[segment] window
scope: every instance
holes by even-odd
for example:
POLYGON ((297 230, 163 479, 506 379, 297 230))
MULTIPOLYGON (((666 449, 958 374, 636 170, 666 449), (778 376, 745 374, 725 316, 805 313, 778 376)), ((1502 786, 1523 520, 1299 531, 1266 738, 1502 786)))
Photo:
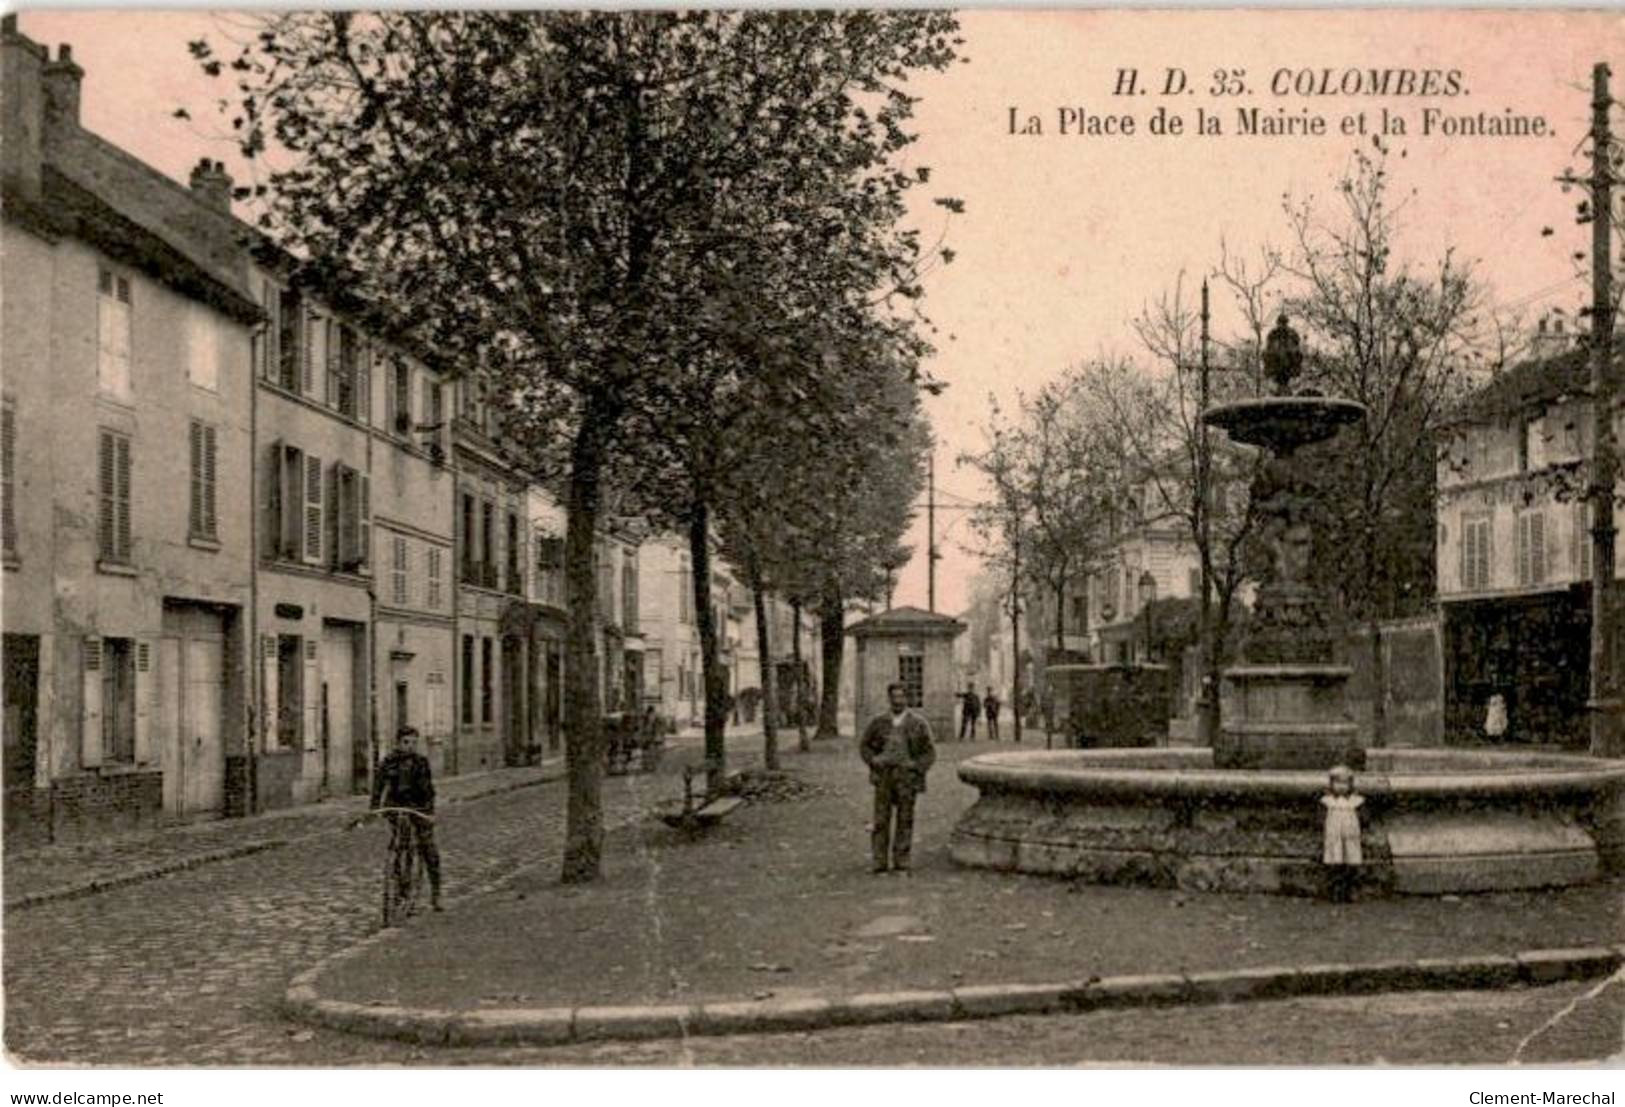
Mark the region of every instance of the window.
POLYGON ((120 398, 129 398, 131 391, 131 359, 132 305, 131 286, 128 278, 104 268, 99 270, 98 322, 98 385, 101 390, 120 398))
POLYGON ((275 309, 277 383, 284 389, 299 393, 308 355, 305 339, 306 321, 302 296, 297 291, 273 289, 271 296, 275 309))
POLYGON ((1517 517, 1517 571, 1518 583, 1525 586, 1543 584, 1547 578, 1547 554, 1543 511, 1532 510, 1520 513, 1517 517))
POLYGON ((1467 590, 1487 589, 1490 585, 1491 573, 1491 519, 1487 516, 1463 517, 1461 528, 1462 557, 1461 570, 1462 589, 1467 590))
POLYGON ((100 560, 116 564, 129 564, 131 556, 131 460, 130 439, 123 434, 103 429, 99 440, 99 500, 98 547, 100 560))
POLYGON ((426 374, 423 380, 423 417, 428 426, 426 444, 431 453, 441 459, 444 455, 444 432, 443 428, 444 414, 444 402, 441 384, 432 380, 426 374))
POLYGON ((1578 502, 1573 505, 1573 521, 1574 533, 1571 562, 1577 579, 1583 581, 1590 581, 1593 575, 1593 551, 1591 530, 1592 522, 1592 514, 1591 505, 1586 502, 1578 502))
POLYGON ((613 547, 601 542, 595 548, 596 583, 600 616, 606 622, 613 622, 615 618, 613 587, 613 547))
POLYGON ((486 636, 481 638, 480 707, 480 720, 483 725, 490 725, 494 718, 493 643, 493 638, 486 636))
POLYGON ((681 623, 690 624, 694 623, 692 570, 688 559, 685 555, 681 560, 678 576, 679 602, 679 618, 681 623))
POLYGON ((0 548, 7 558, 15 557, 18 549, 16 514, 15 438, 16 432, 14 405, 8 401, 0 406, 0 548))
POLYGON ((275 739, 276 748, 286 750, 301 749, 304 742, 304 641, 300 635, 279 635, 277 650, 277 709, 275 739))
POLYGON ((472 584, 477 582, 478 574, 475 568, 477 560, 475 556, 475 501, 472 494, 464 493, 462 497, 461 528, 462 547, 461 552, 461 578, 464 583, 472 584))
POLYGON ((495 531, 495 506, 490 500, 481 500, 480 560, 478 584, 485 587, 495 587, 496 564, 495 549, 496 536, 495 531))
POLYGON ((411 395, 411 367, 405 360, 397 356, 391 361, 388 379, 387 408, 387 429, 399 435, 408 434, 412 428, 411 395))
POLYGON ((393 551, 391 580, 392 584, 392 602, 397 606, 405 606, 408 601, 407 578, 407 557, 406 538, 396 535, 392 541, 393 551))
POLYGON ((518 515, 510 511, 507 516, 507 547, 506 552, 507 574, 507 590, 514 594, 523 594, 523 586, 521 566, 522 544, 521 546, 518 515))
POLYGON ((327 402, 344 416, 357 419, 359 413, 359 399, 362 384, 360 369, 361 354, 359 340, 353 328, 328 319, 326 328, 327 342, 327 402))
MULTIPOLYGON (((621 600, 623 628, 628 635, 637 634, 638 618, 637 572, 635 561, 630 556, 623 561, 622 576, 622 589, 621 600)), ((781 636, 781 641, 787 640, 781 636)))
POLYGON ((187 310, 187 364, 188 380, 195 386, 212 392, 218 390, 219 356, 215 321, 211 310, 199 304, 189 304, 187 310))
POLYGON ((1088 608, 1086 595, 1074 595, 1069 597, 1071 606, 1071 633, 1085 633, 1087 626, 1087 616, 1088 608))
POLYGON ((1118 606, 1121 573, 1119 568, 1113 567, 1106 573, 1103 586, 1103 616, 1109 620, 1117 613, 1127 612, 1127 605, 1118 606))
POLYGON ((474 687, 474 670, 475 656, 473 636, 465 634, 462 639, 461 660, 461 706, 460 710, 461 722, 465 725, 473 725, 474 687))
MULTIPOLYGON (((323 496, 323 465, 321 459, 281 440, 272 445, 267 494, 268 509, 267 532, 268 551, 272 557, 324 565, 324 544, 343 543, 344 533, 324 536, 327 508, 323 496)), ((365 477, 339 466, 334 476, 337 495, 345 495, 348 488, 354 495, 355 511, 364 513, 366 496, 365 477)), ((347 499, 334 504, 343 522, 347 499)), ((362 535, 358 524, 354 539, 359 541, 362 535)), ((342 549, 333 553, 335 559, 342 555, 342 549)))
POLYGON ((217 537, 216 490, 216 427, 193 420, 190 424, 190 471, 189 536, 214 541, 217 537))
POLYGON ((898 661, 898 680, 904 687, 906 705, 910 707, 923 707, 923 656, 916 654, 900 654, 898 661))
MULTIPOLYGON (((107 637, 101 639, 102 721, 102 753, 104 763, 130 764, 134 762, 136 703, 135 672, 136 653, 134 641, 129 638, 107 637)), ((143 650, 151 648, 143 644, 143 650)))
POLYGON ((349 572, 365 573, 370 563, 370 481, 367 475, 342 463, 333 465, 333 533, 328 537, 333 546, 332 555, 336 567, 349 572))
POLYGON ((442 603, 442 560, 443 552, 440 548, 430 546, 427 551, 427 585, 426 606, 432 609, 438 609, 442 603))
POLYGON ((535 535, 536 561, 536 572, 535 595, 540 602, 562 607, 563 585, 563 541, 538 530, 535 535))

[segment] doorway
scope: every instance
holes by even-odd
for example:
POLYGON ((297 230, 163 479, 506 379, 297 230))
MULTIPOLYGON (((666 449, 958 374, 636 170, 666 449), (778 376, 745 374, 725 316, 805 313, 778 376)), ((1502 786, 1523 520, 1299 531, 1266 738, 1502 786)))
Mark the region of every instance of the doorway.
POLYGON ((360 635, 355 624, 323 622, 320 661, 321 698, 324 714, 321 737, 323 794, 330 796, 350 795, 355 778, 354 756, 356 736, 360 729, 356 726, 357 706, 364 699, 357 694, 358 684, 357 677, 363 667, 356 662, 360 635))
POLYGON ((224 772, 225 628, 223 616, 214 608, 193 604, 165 604, 158 653, 160 762, 163 774, 162 793, 165 813, 178 818, 221 816, 224 805, 224 772))

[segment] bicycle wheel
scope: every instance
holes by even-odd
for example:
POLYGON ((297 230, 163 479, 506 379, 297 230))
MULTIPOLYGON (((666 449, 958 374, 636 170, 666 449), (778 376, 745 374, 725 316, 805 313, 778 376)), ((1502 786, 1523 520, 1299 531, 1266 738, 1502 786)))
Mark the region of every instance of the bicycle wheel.
POLYGON ((401 852, 400 886, 401 918, 408 917, 416 911, 422 880, 422 869, 418 855, 417 831, 414 822, 403 836, 404 842, 401 852))

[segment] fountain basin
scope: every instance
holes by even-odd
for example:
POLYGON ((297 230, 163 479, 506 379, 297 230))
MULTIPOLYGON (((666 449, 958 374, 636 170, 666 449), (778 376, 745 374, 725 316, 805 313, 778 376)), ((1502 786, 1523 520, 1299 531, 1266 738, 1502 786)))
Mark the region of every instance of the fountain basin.
POLYGON ((1301 446, 1325 440, 1342 427, 1359 421, 1365 416, 1366 407, 1354 401, 1316 396, 1273 396, 1238 401, 1213 407, 1202 414, 1204 421, 1225 431, 1232 440, 1288 455, 1301 446))
MULTIPOLYGON (((984 754, 961 763, 958 774, 981 793, 953 831, 949 852, 959 864, 1109 883, 1126 883, 1205 890, 1321 894, 1327 874, 1321 862, 1325 772, 1216 768, 1206 748, 1133 751, 1045 751, 984 754)), ((1429 749, 1368 749, 1355 788, 1363 796, 1361 893, 1365 895, 1495 891, 1588 883, 1625 870, 1625 763, 1572 755, 1429 749)))

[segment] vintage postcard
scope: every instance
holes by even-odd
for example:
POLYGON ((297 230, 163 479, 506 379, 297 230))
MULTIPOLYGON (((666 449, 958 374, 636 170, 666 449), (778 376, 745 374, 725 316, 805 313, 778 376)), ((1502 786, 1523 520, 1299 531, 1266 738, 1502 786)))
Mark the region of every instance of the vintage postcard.
MULTIPOLYGON (((1619 429, 1625 26, 1617 12, 1382 10, 488 10, 21 10, 4 16, 0 342, 3 346, 4 1039, 9 1083, 54 1103, 163 1103, 164 1073, 95 1082, 48 1070, 486 1068, 1563 1067, 1440 1089, 1476 1104, 1613 1104, 1625 1016, 1625 707, 1619 429)), ((224 1077, 208 1094, 284 1096, 300 1086, 288 1070, 262 1086, 224 1077)), ((402 1077, 387 1094, 439 1095, 402 1077)))

